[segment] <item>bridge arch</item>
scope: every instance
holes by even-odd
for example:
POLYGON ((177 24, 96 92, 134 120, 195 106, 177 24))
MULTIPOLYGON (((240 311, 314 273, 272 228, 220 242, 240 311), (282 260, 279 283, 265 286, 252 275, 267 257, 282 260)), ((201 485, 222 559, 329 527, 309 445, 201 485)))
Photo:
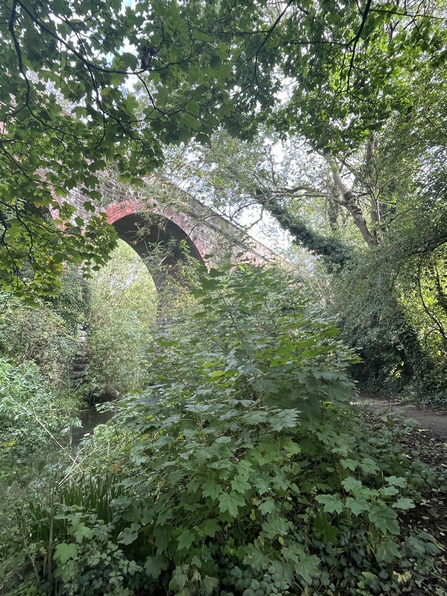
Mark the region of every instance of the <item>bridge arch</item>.
POLYGON ((185 258, 184 247, 186 246, 190 256, 202 262, 206 262, 209 252, 203 240, 197 235, 185 216, 167 207, 161 211, 155 202, 149 210, 147 205, 134 198, 110 204, 106 211, 107 222, 113 225, 120 239, 130 245, 141 258, 146 265, 152 278, 159 295, 159 299, 166 300, 166 290, 170 296, 173 291, 172 280, 179 282, 182 278, 181 271, 181 265, 185 258), (161 248, 163 259, 163 267, 151 266, 149 256, 154 253, 157 247, 161 248))
POLYGON ((147 204, 142 203, 137 199, 133 198, 127 200, 114 203, 107 208, 106 214, 108 223, 114 226, 120 238, 129 243, 141 257, 147 256, 148 246, 160 243, 172 246, 172 259, 177 260, 181 256, 179 248, 181 241, 185 242, 189 249, 191 256, 204 262, 211 251, 201 237, 194 231, 194 227, 183 214, 170 208, 159 209, 157 204, 153 203, 149 213, 147 204))
MULTIPOLYGON (((145 179, 144 188, 132 188, 121 184, 111 171, 110 176, 106 176, 98 189, 102 196, 102 211, 105 215, 108 223, 114 226, 120 238, 127 242, 145 262, 154 244, 169 245, 171 252, 168 264, 173 266, 182 260, 183 253, 179 246, 183 241, 187 246, 191 256, 209 265, 218 266, 231 260, 232 262, 249 261, 255 264, 270 262, 276 259, 276 255, 262 244, 247 235, 245 231, 237 225, 221 216, 212 209, 186 193, 174 203, 159 202, 151 193, 151 178, 145 179)), ((85 204, 86 198, 79 187, 70 191, 66 201, 75 208, 75 214, 87 221, 91 215, 85 204)), ((52 217, 58 217, 57 210, 51 210, 52 217)))

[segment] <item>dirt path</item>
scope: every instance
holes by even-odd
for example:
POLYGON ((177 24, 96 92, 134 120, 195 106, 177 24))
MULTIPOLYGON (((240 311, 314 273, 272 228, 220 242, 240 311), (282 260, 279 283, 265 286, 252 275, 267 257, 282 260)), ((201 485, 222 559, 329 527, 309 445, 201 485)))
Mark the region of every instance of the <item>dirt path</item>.
POLYGON ((363 394, 359 395, 355 403, 373 411, 380 412, 389 412, 405 419, 413 419, 417 421, 417 427, 423 430, 427 429, 440 439, 447 441, 447 410, 434 411, 412 405, 404 405, 382 396, 378 397, 363 394))

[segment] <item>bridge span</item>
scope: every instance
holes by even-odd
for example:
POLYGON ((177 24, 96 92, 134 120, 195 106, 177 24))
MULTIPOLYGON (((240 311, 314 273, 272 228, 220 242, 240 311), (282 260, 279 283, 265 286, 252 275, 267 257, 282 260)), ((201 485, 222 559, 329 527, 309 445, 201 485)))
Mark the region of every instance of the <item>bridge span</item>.
MULTIPOLYGON (((183 258, 182 245, 186 244, 191 256, 215 267, 222 262, 235 262, 247 261, 257 264, 271 262, 278 258, 271 250, 248 235, 241 227, 226 219, 204 204, 185 193, 178 200, 178 188, 176 200, 171 202, 161 201, 151 196, 151 177, 146 180, 143 188, 125 186, 111 176, 103 182, 99 190, 102 196, 101 205, 97 210, 103 212, 108 222, 113 225, 120 238, 128 243, 145 261, 155 247, 165 247, 167 251, 167 263, 173 266, 183 258)), ((83 206, 87 198, 77 189, 73 189, 67 200, 76 210, 75 216, 81 216, 86 222, 92 214, 83 206)))

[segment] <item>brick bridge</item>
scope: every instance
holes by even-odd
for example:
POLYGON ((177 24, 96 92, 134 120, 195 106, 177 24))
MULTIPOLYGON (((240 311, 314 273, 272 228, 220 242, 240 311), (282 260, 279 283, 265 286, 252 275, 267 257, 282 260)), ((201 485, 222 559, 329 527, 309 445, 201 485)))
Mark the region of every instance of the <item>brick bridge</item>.
MULTIPOLYGON (((225 261, 238 262, 245 260, 258 264, 269 262, 278 258, 272 251, 246 234, 243 229, 218 214, 197 200, 184 193, 180 193, 181 197, 168 204, 151 196, 151 179, 147 179, 143 187, 131 188, 118 182, 111 175, 102 185, 100 189, 103 207, 108 222, 114 226, 120 238, 125 241, 147 262, 147 258, 157 246, 168 250, 164 263, 173 269, 183 258, 182 244, 187 246, 191 256, 213 266, 225 261)), ((68 197, 68 202, 76 207, 76 214, 88 220, 89 214, 82 205, 86 199, 79 190, 73 190, 68 197)), ((150 270, 148 266, 158 290, 164 285, 165 275, 150 270)), ((175 195, 180 195, 177 187, 175 195)))

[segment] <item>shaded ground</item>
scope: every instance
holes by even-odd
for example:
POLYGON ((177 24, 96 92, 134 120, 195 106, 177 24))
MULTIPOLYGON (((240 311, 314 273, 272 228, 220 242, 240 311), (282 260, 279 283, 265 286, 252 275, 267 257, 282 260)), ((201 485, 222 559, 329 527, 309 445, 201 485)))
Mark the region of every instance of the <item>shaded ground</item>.
POLYGON ((433 476, 437 479, 433 486, 421 487, 424 499, 415 508, 407 511, 403 517, 404 523, 418 531, 428 532, 434 539, 441 552, 437 556, 436 567, 432 581, 417 594, 434 593, 447 596, 447 410, 435 411, 412 405, 404 405, 382 396, 378 397, 362 394, 355 401, 361 408, 368 424, 373 428, 387 424, 387 418, 399 418, 402 422, 395 439, 404 445, 406 456, 415 459, 419 459, 433 468, 433 476))
POLYGON ((403 419, 411 419, 417 421, 416 427, 422 432, 427 432, 441 441, 447 441, 447 410, 430 410, 425 408, 402 404, 393 400, 392 398, 380 397, 375 397, 372 395, 362 394, 358 396, 356 403, 370 410, 381 413, 388 413, 403 419))

